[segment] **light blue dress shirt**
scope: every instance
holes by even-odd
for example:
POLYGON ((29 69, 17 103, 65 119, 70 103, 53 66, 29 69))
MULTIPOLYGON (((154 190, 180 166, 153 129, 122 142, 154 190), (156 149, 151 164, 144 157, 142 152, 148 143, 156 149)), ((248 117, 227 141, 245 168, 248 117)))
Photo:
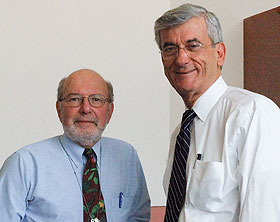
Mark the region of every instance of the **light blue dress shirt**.
MULTIPOLYGON (((10 222, 17 222, 21 221, 26 222, 83 222, 83 205, 81 188, 83 171, 86 159, 83 155, 84 148, 79 146, 63 135, 32 144, 22 148, 10 156, 5 162, 0 172, 0 215, 1 221, 10 222)), ((128 143, 118 140, 110 138, 102 137, 100 141, 92 147, 96 154, 102 193, 104 198, 107 217, 107 222, 149 221, 150 213, 150 199, 148 193, 145 179, 139 158, 134 148, 128 143)))

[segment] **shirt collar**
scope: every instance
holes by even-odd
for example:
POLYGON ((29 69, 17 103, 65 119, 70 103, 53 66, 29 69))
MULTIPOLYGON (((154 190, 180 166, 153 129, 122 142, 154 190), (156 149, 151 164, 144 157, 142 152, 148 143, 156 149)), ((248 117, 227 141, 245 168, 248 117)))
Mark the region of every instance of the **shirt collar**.
MULTIPOLYGON (((85 149, 85 148, 82 147, 75 143, 64 134, 61 137, 61 142, 65 150, 72 159, 77 167, 78 167, 85 161, 85 157, 83 157, 83 153, 85 149)), ((100 146, 100 139, 92 148, 94 151, 97 157, 97 163, 99 166, 100 162, 101 151, 100 146)))
POLYGON ((97 161, 97 165, 100 166, 101 164, 101 145, 99 144, 101 144, 100 140, 101 142, 101 138, 92 148, 96 155, 97 161))
POLYGON ((193 107, 193 109, 201 121, 205 121, 210 111, 216 103, 218 100, 226 90, 228 86, 227 85, 221 76, 220 76, 208 90, 201 96, 199 98, 196 102, 193 107))
POLYGON ((83 148, 75 143, 64 134, 61 137, 61 142, 63 147, 69 156, 73 161, 77 167, 79 167, 83 160, 83 156, 84 148, 83 148))

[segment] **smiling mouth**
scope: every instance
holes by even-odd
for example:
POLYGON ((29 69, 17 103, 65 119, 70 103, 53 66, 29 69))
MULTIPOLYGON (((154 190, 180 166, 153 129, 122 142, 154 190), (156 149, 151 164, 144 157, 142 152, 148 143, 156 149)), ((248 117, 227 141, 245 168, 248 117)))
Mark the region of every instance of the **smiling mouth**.
POLYGON ((191 73, 197 70, 195 69, 194 69, 187 71, 182 71, 184 72, 180 71, 175 71, 175 74, 182 75, 190 74, 191 73))

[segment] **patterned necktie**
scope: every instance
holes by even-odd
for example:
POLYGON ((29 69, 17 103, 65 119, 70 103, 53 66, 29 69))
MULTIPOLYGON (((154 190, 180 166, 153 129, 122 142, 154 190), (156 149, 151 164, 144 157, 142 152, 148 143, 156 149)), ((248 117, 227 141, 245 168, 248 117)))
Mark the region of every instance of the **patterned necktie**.
POLYGON ((99 178, 97 166, 95 161, 94 158, 95 152, 91 149, 85 149, 84 154, 87 158, 87 162, 84 169, 83 178, 83 183, 82 187, 83 191, 83 208, 84 222, 95 221, 99 221, 95 219, 97 218, 101 221, 106 221, 106 216, 104 200, 100 189, 99 178))
POLYGON ((177 222, 185 200, 186 190, 186 165, 189 152, 190 140, 190 127, 192 122, 196 115, 196 113, 192 110, 187 110, 183 115, 181 127, 180 131, 177 137, 176 143, 173 163, 171 175, 169 183, 166 211, 164 221, 167 222, 177 222))

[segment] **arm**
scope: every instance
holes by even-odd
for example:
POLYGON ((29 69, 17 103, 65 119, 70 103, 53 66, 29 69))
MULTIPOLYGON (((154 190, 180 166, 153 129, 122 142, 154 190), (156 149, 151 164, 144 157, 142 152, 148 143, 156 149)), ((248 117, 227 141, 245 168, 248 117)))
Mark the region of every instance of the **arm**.
POLYGON ((150 198, 148 192, 145 178, 141 164, 137 154, 135 150, 133 154, 134 155, 134 159, 133 157, 134 162, 136 171, 136 175, 131 176, 136 178, 138 183, 138 190, 135 197, 133 205, 134 206, 128 219, 128 222, 148 222, 150 219, 150 198))
POLYGON ((30 181, 29 183, 30 174, 22 158, 19 154, 15 153, 4 162, 3 166, 0 171, 0 210, 1 220, 6 222, 10 222, 23 221, 25 215, 30 188, 30 181))
POLYGON ((262 104, 263 106, 256 109, 247 127, 243 129, 244 137, 244 146, 239 151, 239 158, 238 179, 240 194, 240 211, 239 222, 260 222, 264 221, 275 222, 279 222, 280 214, 279 208, 280 204, 280 193, 279 189, 280 185, 280 126, 280 112, 278 107, 276 108, 270 104, 262 104))

